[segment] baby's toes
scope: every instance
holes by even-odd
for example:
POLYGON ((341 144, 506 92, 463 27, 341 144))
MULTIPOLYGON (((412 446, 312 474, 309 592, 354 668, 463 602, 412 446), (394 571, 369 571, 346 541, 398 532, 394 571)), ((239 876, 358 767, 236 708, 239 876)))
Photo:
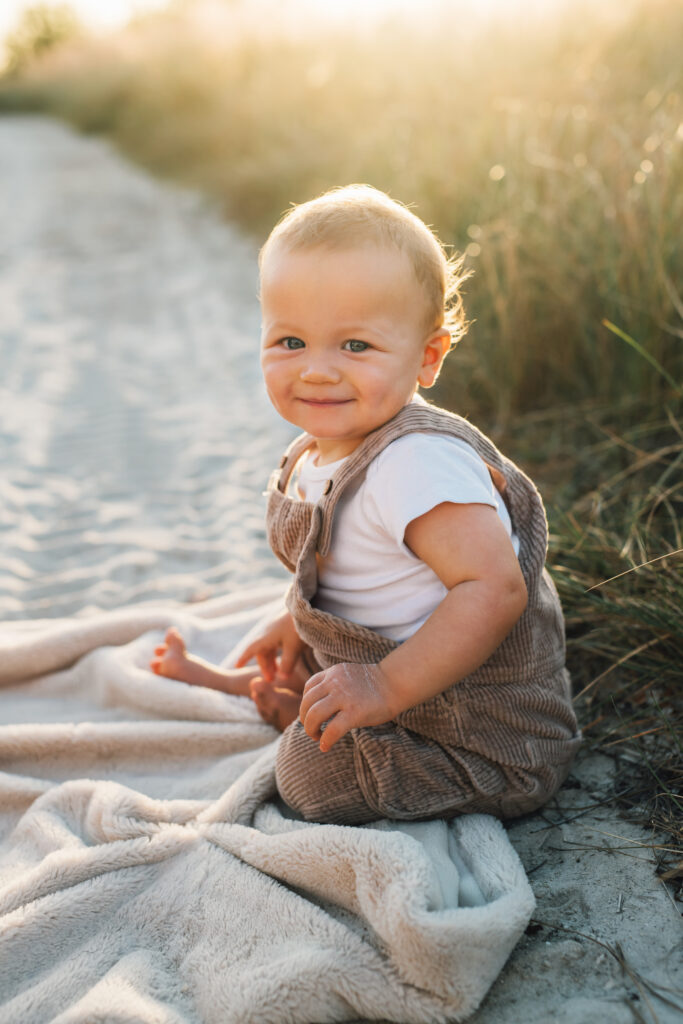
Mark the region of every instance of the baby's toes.
POLYGON ((185 649, 185 643, 180 633, 176 627, 170 627, 167 631, 165 637, 166 645, 179 653, 184 653, 185 649))
POLYGON ((149 666, 152 672, 156 674, 160 674, 161 660, 157 658, 150 661, 149 666))
POLYGON ((155 655, 162 657, 167 652, 168 648, 167 644, 163 643, 155 647, 154 651, 155 655))
POLYGON ((276 709, 273 706, 273 686, 260 677, 256 677, 250 684, 250 695, 255 704, 262 718, 270 725, 275 725, 275 713, 276 709))
POLYGON ((257 676, 249 682, 249 691, 251 699, 258 705, 259 701, 264 701, 266 698, 266 692, 272 689, 272 684, 268 683, 263 677, 257 676))

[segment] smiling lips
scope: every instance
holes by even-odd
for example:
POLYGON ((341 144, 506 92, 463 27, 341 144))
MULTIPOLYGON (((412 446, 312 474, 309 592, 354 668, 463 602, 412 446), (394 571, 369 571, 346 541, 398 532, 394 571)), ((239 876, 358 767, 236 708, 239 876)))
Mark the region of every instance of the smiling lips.
POLYGON ((317 406, 329 406, 347 404, 353 400, 349 399, 323 399, 299 398, 298 400, 308 405, 317 406))

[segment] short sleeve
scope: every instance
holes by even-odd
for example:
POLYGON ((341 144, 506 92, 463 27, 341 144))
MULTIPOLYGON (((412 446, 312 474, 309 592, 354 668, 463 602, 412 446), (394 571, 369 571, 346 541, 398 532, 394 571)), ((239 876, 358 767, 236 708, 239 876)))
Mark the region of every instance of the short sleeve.
POLYGON ((431 434, 408 434, 389 444, 370 465, 366 479, 366 498, 373 518, 397 544, 403 545, 405 531, 409 523, 443 502, 486 504, 498 508, 490 475, 484 462, 468 443, 447 435, 431 434))

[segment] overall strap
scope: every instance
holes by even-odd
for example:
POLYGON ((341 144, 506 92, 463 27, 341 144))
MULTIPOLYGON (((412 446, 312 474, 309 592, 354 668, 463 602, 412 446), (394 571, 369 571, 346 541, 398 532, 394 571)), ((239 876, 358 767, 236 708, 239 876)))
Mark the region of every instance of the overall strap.
POLYGON ((269 490, 278 490, 285 494, 292 474, 297 463, 306 450, 312 447, 315 443, 315 439, 306 432, 297 436, 290 444, 282 456, 277 469, 273 471, 268 486, 269 490))

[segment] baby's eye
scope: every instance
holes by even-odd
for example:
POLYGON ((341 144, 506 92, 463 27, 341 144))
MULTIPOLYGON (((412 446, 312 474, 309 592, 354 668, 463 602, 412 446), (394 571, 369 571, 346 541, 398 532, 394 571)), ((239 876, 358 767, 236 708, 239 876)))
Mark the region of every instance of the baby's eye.
POLYGON ((344 343, 343 348, 353 352, 362 352, 370 348, 369 344, 363 341, 356 339, 350 339, 344 343))
POLYGON ((306 346, 305 344, 301 339, 294 337, 286 337, 281 339, 280 343, 286 350, 297 350, 306 346))

